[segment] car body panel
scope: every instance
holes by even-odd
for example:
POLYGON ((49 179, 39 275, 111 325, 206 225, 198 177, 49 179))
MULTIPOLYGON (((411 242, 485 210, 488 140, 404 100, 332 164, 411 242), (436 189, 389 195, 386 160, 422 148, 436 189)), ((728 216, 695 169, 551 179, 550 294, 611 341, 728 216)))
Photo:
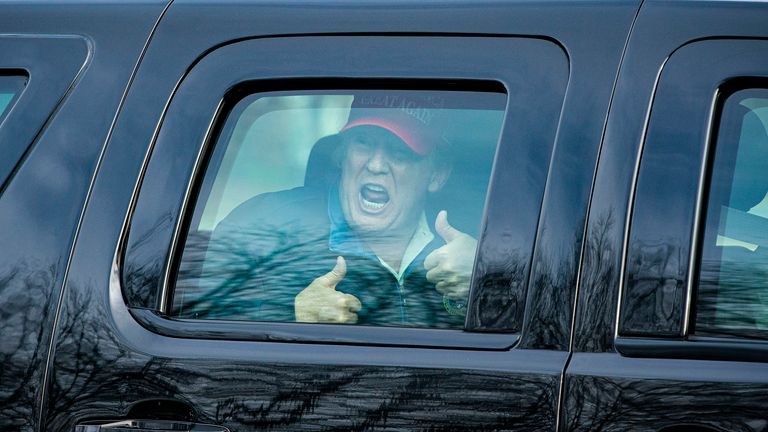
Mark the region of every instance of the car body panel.
POLYGON ((115 115, 145 43, 165 4, 161 2, 147 2, 130 7, 112 2, 59 2, 55 4, 4 2, 0 4, 0 45, 12 51, 3 56, 3 67, 25 68, 30 77, 30 82, 4 123, 0 138, 18 140, 2 146, 0 218, 4 227, 0 232, 0 293, 2 313, 0 340, 2 346, 3 374, 0 383, 0 430, 47 430, 40 416, 46 386, 50 344, 71 250, 92 178, 115 115), (120 38, 113 37, 116 26, 123 28, 120 38))
MULTIPOLYGON (((184 401, 199 422, 223 425, 233 430, 268 428, 283 430, 318 430, 332 425, 340 429, 390 429, 477 430, 479 426, 491 430, 550 430, 556 427, 561 374, 566 360, 572 296, 566 291, 556 303, 563 306, 551 311, 543 301, 525 314, 534 322, 548 322, 554 313, 557 330, 544 329, 539 337, 536 325, 524 322, 532 334, 522 349, 491 351, 262 342, 171 339, 156 334, 138 324, 122 302, 120 259, 124 224, 141 175, 153 175, 141 168, 158 131, 163 132, 163 113, 183 80, 205 55, 235 41, 280 37, 311 40, 325 35, 357 37, 525 37, 554 40, 569 54, 569 83, 552 156, 545 155, 545 167, 554 157, 560 167, 585 150, 596 156, 615 74, 638 2, 621 2, 609 5, 579 1, 565 11, 549 4, 503 3, 482 7, 468 3, 445 7, 429 4, 393 3, 341 4, 332 9, 306 2, 286 5, 233 3, 175 2, 159 25, 129 93, 97 178, 73 259, 61 318, 55 370, 58 380, 73 383, 81 396, 76 405, 59 405, 49 411, 52 426, 62 430, 87 420, 124 418, 142 401, 164 399, 184 401), (68 366, 80 356, 95 362, 91 374, 72 375, 68 366), (86 327, 99 336, 74 344, 70 341, 86 327), (581 31, 588 26, 598 26, 613 36, 605 38, 581 31), (575 13, 583 19, 579 25, 564 25, 575 13), (179 46, 179 33, 195 27, 179 46), (597 72, 603 78, 596 86, 591 80, 597 72), (112 280, 91 275, 110 273, 112 280)), ((579 198, 565 204, 584 213, 594 161, 548 179, 541 172, 530 178, 540 185, 557 184, 561 191, 543 202, 554 210, 570 186, 579 198)), ((562 229, 581 232, 584 217, 571 220, 562 229)), ((560 289, 539 283, 530 295, 549 296, 538 289, 560 289)), ((579 237, 569 235, 570 251, 578 250, 579 237)), ((399 74, 421 77, 415 69, 405 68, 399 74)), ((555 259, 574 262, 574 255, 560 256, 558 247, 555 259)))

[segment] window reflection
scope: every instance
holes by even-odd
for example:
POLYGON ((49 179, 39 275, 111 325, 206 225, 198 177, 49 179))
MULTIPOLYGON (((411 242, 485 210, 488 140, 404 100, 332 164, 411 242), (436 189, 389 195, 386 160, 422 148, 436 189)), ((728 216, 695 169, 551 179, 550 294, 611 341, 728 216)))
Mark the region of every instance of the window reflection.
POLYGON ((172 315, 188 318, 310 322, 429 327, 462 327, 486 191, 507 96, 497 93, 368 90, 360 91, 309 93, 284 92, 252 95, 235 104, 222 128, 201 188, 185 243, 176 283, 172 315))
POLYGON ((27 80, 27 77, 14 75, 4 75, 0 74, 0 122, 3 119, 12 106, 26 84, 27 80))
POLYGON ((696 326, 697 332, 768 338, 768 233, 768 93, 767 89, 752 89, 735 92, 724 104, 711 181, 699 283, 696 326))

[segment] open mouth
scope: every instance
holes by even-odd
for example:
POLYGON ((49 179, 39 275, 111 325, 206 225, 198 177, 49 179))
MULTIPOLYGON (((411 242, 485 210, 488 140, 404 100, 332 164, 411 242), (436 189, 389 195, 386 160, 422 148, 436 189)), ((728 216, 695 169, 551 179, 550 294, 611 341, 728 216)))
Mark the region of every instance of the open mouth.
POLYGON ((390 198, 387 189, 380 185, 367 183, 368 184, 363 185, 359 194, 361 206, 366 211, 370 213, 377 213, 383 210, 389 202, 390 198))

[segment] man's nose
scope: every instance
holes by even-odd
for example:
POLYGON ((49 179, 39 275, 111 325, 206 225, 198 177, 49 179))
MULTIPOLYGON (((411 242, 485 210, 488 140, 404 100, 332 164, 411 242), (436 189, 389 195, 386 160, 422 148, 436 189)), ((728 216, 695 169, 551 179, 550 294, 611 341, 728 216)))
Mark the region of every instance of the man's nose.
POLYGON ((377 146, 371 154, 366 163, 366 168, 369 172, 374 173, 387 173, 389 170, 389 161, 387 156, 386 151, 383 147, 377 146))

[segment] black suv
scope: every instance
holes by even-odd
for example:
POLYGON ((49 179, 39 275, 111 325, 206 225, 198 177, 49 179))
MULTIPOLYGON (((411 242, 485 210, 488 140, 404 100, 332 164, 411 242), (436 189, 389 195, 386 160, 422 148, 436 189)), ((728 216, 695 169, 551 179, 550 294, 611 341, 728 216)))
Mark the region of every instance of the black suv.
POLYGON ((753 1, 358 1, 167 0, 70 2, 46 1, 0 3, 0 401, 0 429, 5 431, 224 430, 379 431, 606 430, 623 431, 768 431, 768 253, 768 51, 768 3, 753 1))

